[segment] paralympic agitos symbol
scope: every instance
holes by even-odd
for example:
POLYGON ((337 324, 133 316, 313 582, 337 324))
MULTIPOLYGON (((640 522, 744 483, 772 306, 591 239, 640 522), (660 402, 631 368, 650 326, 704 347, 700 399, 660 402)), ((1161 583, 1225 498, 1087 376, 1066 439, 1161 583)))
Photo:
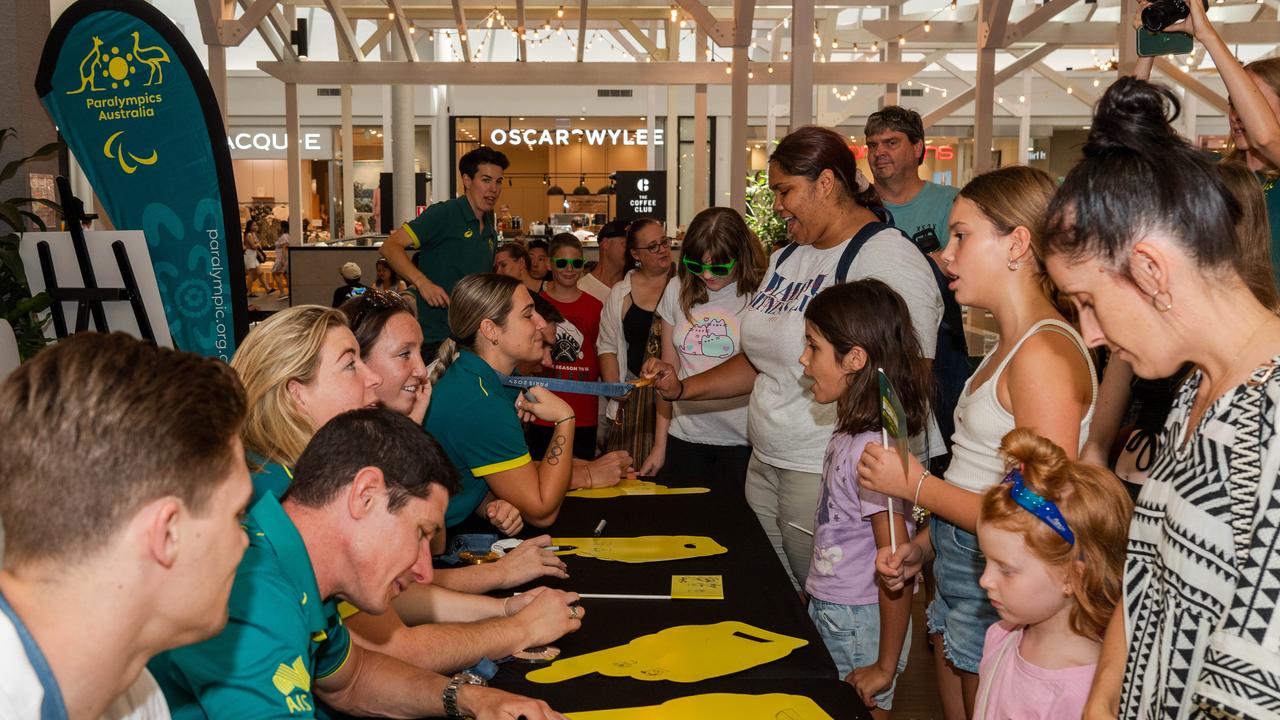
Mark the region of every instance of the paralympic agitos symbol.
POLYGON ((158 158, 157 152, 153 149, 149 157, 140 157, 124 149, 122 142, 115 142, 125 131, 118 131, 109 136, 103 148, 104 156, 117 159, 122 171, 129 175, 137 171, 137 166, 129 163, 126 159, 126 155, 137 164, 149 166, 155 164, 158 158))

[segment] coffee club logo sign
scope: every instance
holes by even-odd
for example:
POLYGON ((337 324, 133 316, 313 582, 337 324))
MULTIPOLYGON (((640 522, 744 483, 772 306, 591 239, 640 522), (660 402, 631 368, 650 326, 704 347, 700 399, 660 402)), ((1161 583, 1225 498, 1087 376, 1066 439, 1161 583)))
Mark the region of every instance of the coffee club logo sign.
POLYGON ((568 145, 572 142, 584 141, 589 145, 660 146, 664 144, 664 129, 655 129, 651 138, 647 128, 635 130, 615 128, 587 129, 576 128, 534 129, 529 128, 523 129, 519 128, 505 129, 499 128, 491 131, 490 141, 493 146, 548 145, 568 145))
POLYGON ((229 360, 248 328, 238 210, 229 151, 219 109, 201 62, 179 30, 160 12, 143 0, 79 0, 66 9, 49 32, 36 77, 36 91, 116 228, 144 231, 173 343, 180 349, 229 360))

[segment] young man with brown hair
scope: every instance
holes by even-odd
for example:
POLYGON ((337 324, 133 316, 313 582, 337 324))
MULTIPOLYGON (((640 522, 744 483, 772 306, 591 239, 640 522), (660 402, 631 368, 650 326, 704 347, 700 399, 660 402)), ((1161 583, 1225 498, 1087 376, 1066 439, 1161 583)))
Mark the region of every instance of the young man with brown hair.
POLYGON ((123 334, 80 333, 51 346, 13 372, 0 387, 0 516, 4 529, 4 561, 0 585, 0 718, 167 718, 169 714, 155 681, 144 670, 145 663, 160 651, 205 639, 223 629, 234 572, 247 544, 239 521, 252 490, 239 436, 245 409, 244 391, 231 369, 220 361, 161 348, 123 334))

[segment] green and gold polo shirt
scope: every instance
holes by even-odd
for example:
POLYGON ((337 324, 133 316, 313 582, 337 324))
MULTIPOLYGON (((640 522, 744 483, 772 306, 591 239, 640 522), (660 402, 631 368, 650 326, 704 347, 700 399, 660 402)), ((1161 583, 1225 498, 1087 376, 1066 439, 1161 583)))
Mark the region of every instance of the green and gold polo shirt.
MULTIPOLYGON (((466 275, 492 271, 497 242, 494 217, 492 213, 486 213, 483 224, 477 218, 469 201, 465 195, 455 199, 433 204, 417 217, 401 226, 410 236, 410 250, 419 250, 418 265, 427 278, 451 294, 457 281, 466 275)), ((418 298, 418 317, 427 343, 440 342, 448 337, 447 308, 433 308, 418 298)))
POLYGON ((267 460, 255 452, 251 451, 246 453, 249 466, 262 468, 250 474, 253 488, 250 504, 251 508, 266 494, 270 494, 278 499, 282 498, 291 483, 293 478, 291 469, 282 464, 267 460))
POLYGON ((337 672, 350 656, 351 639, 340 618, 336 600, 325 601, 320 597, 313 568, 300 534, 275 497, 268 493, 252 508, 244 524, 250 543, 238 568, 229 601, 229 620, 223 632, 206 641, 168 651, 152 659, 148 666, 162 688, 174 720, 220 719, 314 718, 316 714, 312 682, 337 672))
POLYGON ((434 386, 432 400, 424 427, 443 447, 458 473, 462 488, 459 493, 450 497, 446 517, 446 526, 455 526, 477 508, 488 490, 485 476, 529 464, 531 459, 514 403, 520 391, 502 385, 496 373, 479 355, 464 349, 434 386))

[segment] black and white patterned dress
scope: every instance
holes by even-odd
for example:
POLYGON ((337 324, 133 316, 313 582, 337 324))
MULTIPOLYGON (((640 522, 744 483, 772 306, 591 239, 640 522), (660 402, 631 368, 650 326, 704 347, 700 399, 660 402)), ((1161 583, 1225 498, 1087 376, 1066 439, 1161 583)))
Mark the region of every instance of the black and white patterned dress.
POLYGON ((1146 720, 1222 717, 1280 718, 1280 613, 1275 612, 1280 596, 1280 490, 1276 481, 1280 465, 1280 437, 1277 433, 1276 411, 1280 404, 1280 359, 1255 370, 1248 382, 1216 400, 1184 446, 1190 410, 1204 376, 1197 370, 1182 387, 1166 422, 1161 452, 1139 497, 1131 525, 1125 569, 1124 602, 1128 649, 1119 717, 1146 720))

